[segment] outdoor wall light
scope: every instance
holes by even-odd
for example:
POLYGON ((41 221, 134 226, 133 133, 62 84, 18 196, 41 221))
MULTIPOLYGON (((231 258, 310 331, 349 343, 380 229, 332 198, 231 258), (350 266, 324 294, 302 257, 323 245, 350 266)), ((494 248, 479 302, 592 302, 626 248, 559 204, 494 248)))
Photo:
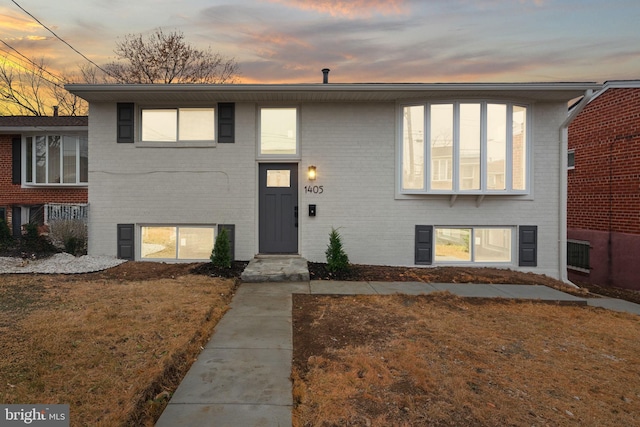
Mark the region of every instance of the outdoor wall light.
POLYGON ((314 165, 308 167, 308 179, 312 181, 316 179, 317 175, 316 170, 316 166, 312 166, 314 165))

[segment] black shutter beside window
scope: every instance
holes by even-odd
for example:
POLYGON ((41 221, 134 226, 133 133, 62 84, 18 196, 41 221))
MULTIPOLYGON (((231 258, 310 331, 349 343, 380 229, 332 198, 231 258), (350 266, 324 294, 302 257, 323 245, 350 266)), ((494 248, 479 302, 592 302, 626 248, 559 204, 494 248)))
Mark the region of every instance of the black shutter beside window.
POLYGON ((537 226, 519 226, 519 266, 524 266, 537 267, 537 226))
POLYGON ((134 121, 135 109, 133 103, 117 103, 117 143, 134 143, 134 121))
POLYGON ((431 265, 433 262, 433 226, 421 225, 415 225, 415 265, 431 265))
POLYGON ((235 135, 235 103, 218 103, 218 143, 234 143, 235 135))
POLYGON ((22 154, 21 145, 21 137, 17 137, 12 139, 12 184, 21 184, 21 152, 22 154))
POLYGON ((134 224, 117 224, 117 258, 122 259, 130 260, 134 260, 135 256, 134 248, 135 248, 134 242, 135 236, 135 228, 134 224))
POLYGON ((18 237, 22 235, 21 221, 21 207, 15 207, 15 205, 12 209, 12 234, 14 237, 18 237))

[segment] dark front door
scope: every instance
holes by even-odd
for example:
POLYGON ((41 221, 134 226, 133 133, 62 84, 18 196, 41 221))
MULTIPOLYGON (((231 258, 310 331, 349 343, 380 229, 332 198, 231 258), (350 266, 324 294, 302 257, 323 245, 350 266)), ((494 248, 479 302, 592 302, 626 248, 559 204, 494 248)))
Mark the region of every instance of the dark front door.
POLYGON ((259 164, 259 252, 267 254, 285 254, 298 252, 298 190, 297 186, 298 178, 298 164, 259 164))

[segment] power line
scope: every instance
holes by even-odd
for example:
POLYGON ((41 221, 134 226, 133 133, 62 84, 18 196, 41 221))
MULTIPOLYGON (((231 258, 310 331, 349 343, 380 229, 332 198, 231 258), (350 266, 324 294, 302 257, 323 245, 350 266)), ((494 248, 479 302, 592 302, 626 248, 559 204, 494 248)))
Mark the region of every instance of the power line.
MULTIPOLYGON (((34 62, 16 49, 4 41, 0 39, 0 43, 4 44, 6 46, 10 49, 16 52, 20 57, 20 58, 14 55, 9 52, 3 51, 8 55, 14 56, 19 59, 21 58, 27 61, 31 65, 41 71, 51 76, 56 79, 60 82, 65 83, 65 79, 55 75, 36 63, 34 62)), ((59 84, 50 80, 45 78, 49 82, 60 88, 63 88, 59 84)))
POLYGON ((11 0, 14 4, 33 19, 44 28, 47 30, 60 41, 62 42, 70 48, 75 52, 81 56, 87 61, 99 69, 106 74, 111 76, 111 74, 93 61, 87 57, 63 39, 39 20, 36 17, 26 10, 14 0, 11 0))

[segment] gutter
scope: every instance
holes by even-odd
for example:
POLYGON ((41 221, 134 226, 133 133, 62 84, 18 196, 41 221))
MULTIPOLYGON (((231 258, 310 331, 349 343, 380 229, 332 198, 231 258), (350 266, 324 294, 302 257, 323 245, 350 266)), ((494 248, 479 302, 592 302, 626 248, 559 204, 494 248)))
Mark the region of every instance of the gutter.
POLYGON ((559 238, 558 242, 559 248, 559 273, 558 277, 564 282, 577 288, 578 286, 569 281, 567 270, 567 212, 568 182, 568 165, 567 161, 568 143, 568 127, 577 116, 591 100, 594 96, 594 91, 590 89, 585 91, 583 98, 573 109, 560 126, 561 145, 560 150, 560 167, 561 171, 560 175, 559 192, 559 238))

